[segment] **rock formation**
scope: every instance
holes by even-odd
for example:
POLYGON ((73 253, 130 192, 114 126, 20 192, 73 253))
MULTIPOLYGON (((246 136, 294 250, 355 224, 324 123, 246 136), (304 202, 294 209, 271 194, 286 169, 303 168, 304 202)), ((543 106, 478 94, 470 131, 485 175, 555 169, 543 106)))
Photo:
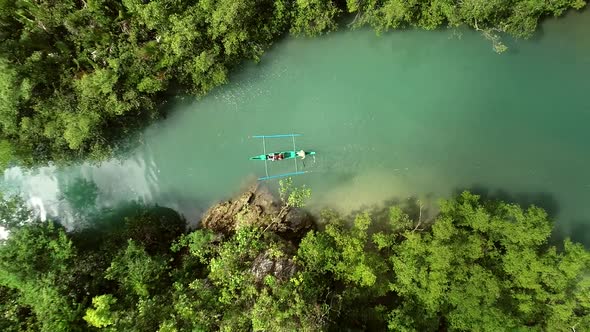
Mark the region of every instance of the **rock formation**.
POLYGON ((299 238, 309 230, 313 224, 310 214, 301 209, 285 206, 272 195, 266 188, 256 186, 251 188, 236 198, 216 204, 206 212, 201 222, 201 226, 219 233, 228 234, 233 233, 237 227, 248 225, 257 225, 268 231, 274 232, 284 238, 289 239, 295 239, 299 238))

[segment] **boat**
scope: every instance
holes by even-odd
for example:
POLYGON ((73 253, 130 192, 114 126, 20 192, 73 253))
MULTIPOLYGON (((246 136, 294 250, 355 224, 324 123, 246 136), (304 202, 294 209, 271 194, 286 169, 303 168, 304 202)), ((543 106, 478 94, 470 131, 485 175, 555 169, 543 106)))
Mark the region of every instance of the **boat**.
MULTIPOLYGON (((287 151, 275 152, 267 154, 258 155, 256 156, 250 157, 250 160, 262 160, 277 161, 298 158, 297 151, 290 150, 292 151, 287 151), (273 159, 273 156, 277 156, 282 154, 283 158, 281 159, 273 159)), ((310 155, 314 155, 317 153, 314 151, 304 151, 305 155, 306 156, 310 155)))
MULTIPOLYGON (((260 181, 267 180, 286 177, 308 173, 308 171, 300 171, 298 166, 297 159, 301 154, 301 152, 304 152, 305 156, 312 155, 315 163, 315 151, 305 151, 296 148, 295 137, 303 135, 299 134, 280 134, 278 135, 256 135, 250 137, 257 138, 261 138, 262 140, 263 154, 248 158, 251 160, 259 160, 264 161, 266 176, 257 178, 260 181), (266 139, 271 138, 285 138, 287 137, 292 138, 293 150, 269 153, 266 152, 266 139), (276 175, 269 175, 267 161, 275 161, 288 160, 286 159, 294 160, 294 172, 285 173, 276 175), (283 158, 278 158, 280 156, 283 158)), ((305 163, 302 164, 305 168, 305 163)))

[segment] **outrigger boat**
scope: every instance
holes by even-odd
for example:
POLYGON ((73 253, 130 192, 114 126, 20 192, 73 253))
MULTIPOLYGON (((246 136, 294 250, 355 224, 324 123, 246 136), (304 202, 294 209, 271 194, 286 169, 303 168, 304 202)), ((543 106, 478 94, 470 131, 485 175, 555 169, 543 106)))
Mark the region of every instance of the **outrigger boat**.
POLYGON ((268 154, 264 154, 251 157, 250 160, 262 160, 277 161, 282 160, 293 159, 299 157, 303 159, 305 158, 302 156, 315 155, 315 151, 306 151, 301 150, 297 151, 289 151, 275 152, 268 154))
POLYGON ((260 160, 265 162, 265 170, 266 176, 258 178, 259 181, 304 174, 308 171, 299 171, 297 161, 297 157, 304 159, 309 155, 313 156, 315 162, 315 151, 296 150, 295 137, 303 135, 299 134, 281 134, 279 135, 256 135, 251 137, 256 138, 262 138, 263 146, 263 154, 251 157, 250 160, 260 160), (269 153, 266 152, 266 138, 284 138, 286 137, 291 137, 293 144, 293 150, 269 153), (295 172, 286 173, 282 174, 269 176, 267 161, 275 161, 286 160, 290 159, 294 160, 295 166, 295 172))

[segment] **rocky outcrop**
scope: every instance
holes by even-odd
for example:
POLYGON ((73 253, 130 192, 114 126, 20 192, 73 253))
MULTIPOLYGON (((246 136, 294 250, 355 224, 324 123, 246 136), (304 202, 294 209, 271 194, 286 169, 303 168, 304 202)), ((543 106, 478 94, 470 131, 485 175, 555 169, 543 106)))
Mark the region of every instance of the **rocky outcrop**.
POLYGON ((240 227, 251 225, 257 226, 269 233, 274 233, 270 236, 273 240, 273 248, 261 251, 253 260, 249 269, 257 285, 262 285, 266 276, 272 276, 281 282, 288 281, 297 271, 298 266, 293 259, 297 251, 296 244, 308 230, 312 228, 313 222, 310 214, 304 210, 283 205, 281 201, 275 198, 266 188, 257 186, 251 188, 235 198, 215 205, 206 212, 201 222, 201 226, 215 232, 221 237, 232 234, 240 227))
POLYGON ((265 251, 257 256, 252 265, 251 272, 253 275, 256 283, 261 283, 265 276, 269 275, 273 276, 281 281, 289 280, 297 271, 297 266, 293 259, 285 257, 272 257, 269 251, 265 251))
POLYGON ((228 234, 234 232, 237 227, 248 225, 257 225, 267 230, 289 239, 299 238, 308 231, 312 227, 313 223, 310 215, 304 210, 296 208, 287 207, 281 204, 266 188, 256 186, 251 188, 236 198, 215 205, 206 212, 201 222, 202 227, 221 233, 228 234))

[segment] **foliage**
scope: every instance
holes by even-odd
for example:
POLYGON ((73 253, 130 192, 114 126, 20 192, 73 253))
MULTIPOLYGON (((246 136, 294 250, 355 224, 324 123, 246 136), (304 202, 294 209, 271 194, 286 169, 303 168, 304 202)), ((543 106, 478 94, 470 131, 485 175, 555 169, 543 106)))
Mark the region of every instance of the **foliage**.
POLYGON ((311 195, 311 190, 304 185, 301 187, 294 187, 293 185, 292 178, 289 178, 279 181, 279 192, 280 198, 286 207, 293 207, 300 208, 305 206, 305 202, 310 199, 311 195))
POLYGON ((159 288, 162 284, 167 285, 168 257, 158 254, 158 246, 170 246, 172 239, 165 242, 167 238, 176 238, 179 234, 166 234, 185 222, 175 213, 171 213, 161 208, 143 207, 137 219, 133 214, 129 215, 127 223, 120 222, 124 227, 108 228, 103 224, 100 232, 95 229, 66 233, 64 229, 53 221, 41 222, 27 209, 22 200, 16 197, 5 197, 0 202, 0 221, 10 232, 9 237, 0 244, 0 305, 8 317, 0 320, 3 330, 86 331, 88 327, 84 317, 95 323, 111 326, 115 322, 121 326, 137 326, 138 330, 154 330, 153 326, 154 312, 166 312, 153 304, 159 302, 166 287, 159 288), (161 241, 157 247, 148 242, 153 250, 151 256, 145 248, 131 240, 120 241, 121 236, 131 236, 140 241, 148 238, 161 241), (94 302, 94 308, 90 307, 92 298, 105 294, 113 298, 100 298, 94 302), (136 225, 137 220, 146 223, 146 228, 139 232, 136 225), (123 310, 124 316, 118 310, 130 307, 134 310, 123 310), (158 222, 166 223, 158 228, 158 222))
POLYGON ((23 200, 20 196, 12 195, 14 196, 4 196, 0 201, 0 216, 3 216, 0 219, 0 227, 1 227, 9 231, 13 229, 16 229, 24 226, 33 219, 33 215, 31 211, 25 206, 25 202, 23 200))
POLYGON ((290 32, 297 34, 305 34, 309 36, 315 36, 327 32, 334 31, 337 27, 336 20, 338 16, 342 11, 335 2, 331 1, 313 0, 296 0, 294 4, 295 9, 293 14, 294 18, 290 32))
POLYGON ((328 212, 323 214, 323 220, 328 224, 323 232, 309 232, 300 245, 298 255, 310 270, 322 273, 331 273, 334 279, 343 281, 350 284, 368 288, 375 286, 378 275, 385 272, 385 266, 375 254, 369 250, 369 241, 368 228, 372 221, 368 213, 359 214, 354 219, 352 227, 346 227, 343 220, 333 213, 328 212))
POLYGON ((545 244, 552 229, 544 211, 534 206, 524 211, 516 205, 503 203, 482 206, 475 195, 464 193, 458 199, 442 202, 440 214, 429 232, 417 233, 406 229, 403 240, 386 247, 391 253, 388 260, 395 275, 389 284, 390 290, 404 299, 400 306, 391 311, 388 322, 390 329, 397 330, 416 328, 423 330, 438 330, 442 319, 450 330, 509 330, 534 326, 541 330, 566 330, 576 326, 588 326, 589 310, 586 301, 578 296, 587 291, 588 278, 584 275, 590 266, 590 255, 582 246, 566 240, 562 253, 545 244))
POLYGON ((445 24, 452 28, 465 25, 481 32, 484 37, 492 41, 494 49, 500 53, 506 50, 506 46, 501 43, 500 34, 507 34, 522 38, 528 38, 535 32, 538 22, 542 17, 551 15, 556 16, 562 15, 568 8, 581 9, 586 5, 586 1, 580 0, 564 0, 547 2, 543 1, 516 0, 512 1, 491 0, 467 0, 463 1, 439 0, 416 0, 402 1, 396 0, 374 1, 346 0, 348 13, 357 13, 352 25, 357 27, 367 25, 374 27, 378 32, 407 27, 417 27, 429 30, 438 28, 445 24))
POLYGON ((12 161, 14 152, 12 147, 9 141, 5 140, 0 140, 0 171, 2 171, 7 168, 11 161, 12 161))
POLYGON ((166 263, 164 259, 160 257, 150 257, 145 250, 136 244, 133 240, 129 240, 127 248, 121 251, 113 260, 110 266, 105 272, 105 278, 117 281, 122 289, 127 293, 142 297, 147 297, 150 293, 150 288, 157 286, 161 275, 166 269, 166 263))
MULTIPOLYGON (((17 228, 12 228, 9 238, 0 244, 0 286, 15 290, 18 295, 17 305, 30 308, 39 324, 42 331, 66 331, 69 324, 76 320, 78 312, 76 302, 71 292, 75 286, 72 282, 74 278, 72 265, 76 256, 76 252, 63 229, 52 222, 43 223, 38 222, 29 224, 25 224, 17 228)), ((29 320, 28 316, 23 319, 29 320)))
POLYGON ((147 2, 135 0, 120 1, 106 0, 83 2, 68 0, 56 2, 47 0, 33 1, 18 0, 13 2, 4 1, 0 2, 0 118, 0 138, 11 141, 16 153, 25 161, 32 156, 35 162, 70 160, 82 157, 99 159, 109 155, 116 149, 115 143, 158 115, 158 103, 166 97, 166 91, 170 85, 181 86, 187 91, 199 95, 226 81, 229 69, 242 60, 259 58, 265 48, 288 27, 288 8, 279 1, 194 1, 184 2, 161 0, 147 2))
POLYGON ((30 331, 36 331, 41 329, 36 319, 31 313, 31 308, 21 303, 18 291, 0 285, 0 329, 7 332, 30 331))
MULTIPOLYGON (((143 213, 132 212, 130 217, 145 221, 146 230, 138 223, 122 222, 123 228, 100 234, 91 247, 79 233, 67 233, 54 222, 42 223, 23 213, 21 222, 11 222, 10 236, 0 247, 0 306, 5 314, 0 319, 2 330, 85 331, 92 328, 110 331, 199 331, 203 330, 308 331, 336 330, 453 331, 587 330, 590 326, 590 251, 566 239, 560 249, 548 245, 551 225, 544 210, 533 206, 526 209, 505 202, 483 202, 476 196, 466 192, 456 198, 442 201, 439 214, 432 220, 412 220, 400 206, 391 206, 382 221, 380 215, 363 212, 344 217, 332 211, 323 212, 319 221, 324 229, 311 231, 293 242, 251 225, 243 225, 230 234, 216 234, 205 228, 181 234, 174 232, 159 238, 170 250, 144 240, 162 228, 156 221, 172 220, 170 213, 160 209, 148 209, 143 213)), ((10 212, 22 210, 14 199, 0 211, 3 220, 10 212)))
POLYGON ((103 295, 93 298, 92 303, 94 309, 88 309, 84 318, 90 326, 99 327, 97 328, 105 327, 111 325, 115 322, 117 318, 111 311, 111 306, 115 304, 117 301, 112 295, 108 294, 109 295, 103 295))

